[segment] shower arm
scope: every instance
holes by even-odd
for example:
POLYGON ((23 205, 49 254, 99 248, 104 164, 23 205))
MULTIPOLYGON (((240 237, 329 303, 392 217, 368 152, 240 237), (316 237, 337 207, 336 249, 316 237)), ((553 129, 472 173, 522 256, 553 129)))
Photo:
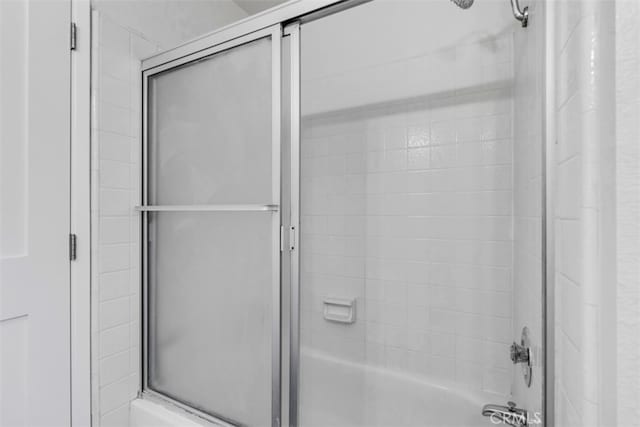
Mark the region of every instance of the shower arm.
POLYGON ((511 5, 514 17, 522 23, 522 27, 527 27, 529 15, 528 10, 528 6, 521 10, 519 3, 519 0, 511 0, 511 5))

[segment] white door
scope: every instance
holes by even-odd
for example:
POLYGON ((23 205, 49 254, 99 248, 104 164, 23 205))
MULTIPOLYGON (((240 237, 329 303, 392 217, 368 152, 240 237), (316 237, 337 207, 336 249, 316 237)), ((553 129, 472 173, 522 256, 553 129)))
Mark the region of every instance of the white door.
POLYGON ((68 235, 70 227, 70 52, 69 48, 70 0, 0 0, 0 427, 70 426, 70 266, 68 246, 68 235))

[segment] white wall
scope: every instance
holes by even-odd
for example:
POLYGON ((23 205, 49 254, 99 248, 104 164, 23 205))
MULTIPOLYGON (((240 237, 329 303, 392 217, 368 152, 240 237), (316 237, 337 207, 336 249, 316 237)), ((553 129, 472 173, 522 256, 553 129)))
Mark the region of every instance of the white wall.
MULTIPOLYGON (((512 374, 508 348, 513 339, 512 312, 512 38, 517 26, 504 2, 479 2, 466 12, 447 2, 378 1, 302 27, 302 98, 303 116, 301 205, 302 221, 301 260, 302 348, 326 352, 336 357, 407 372, 437 382, 453 384, 483 396, 484 401, 504 402, 510 394, 512 374), (357 299, 357 322, 350 326, 331 324, 322 318, 322 299, 328 296, 357 299)), ((301 381, 313 381, 303 365, 301 381)))
POLYGON ((99 1, 94 4, 92 50, 92 285, 92 415, 94 426, 127 426, 129 422, 129 402, 136 396, 140 381, 140 321, 139 214, 132 209, 140 203, 141 107, 140 60, 244 16, 231 1, 202 2, 198 1, 99 1))
POLYGON ((92 0, 93 8, 112 19, 119 24, 156 43, 163 49, 167 49, 183 43, 188 40, 246 17, 247 13, 231 0, 92 0))

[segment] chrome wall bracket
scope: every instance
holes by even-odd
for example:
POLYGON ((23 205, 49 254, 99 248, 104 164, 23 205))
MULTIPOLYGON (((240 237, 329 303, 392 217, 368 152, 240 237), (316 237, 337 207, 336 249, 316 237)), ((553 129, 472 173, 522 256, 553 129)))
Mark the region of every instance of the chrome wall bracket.
POLYGON ((510 358, 514 364, 521 364, 524 380, 527 387, 531 387, 532 379, 532 359, 529 335, 529 329, 525 326, 522 331, 521 340, 520 344, 513 342, 510 349, 510 358))
POLYGON ((519 0, 511 0, 511 4, 514 17, 521 22, 522 27, 527 27, 528 23, 529 16, 528 7, 521 9, 519 4, 519 0))

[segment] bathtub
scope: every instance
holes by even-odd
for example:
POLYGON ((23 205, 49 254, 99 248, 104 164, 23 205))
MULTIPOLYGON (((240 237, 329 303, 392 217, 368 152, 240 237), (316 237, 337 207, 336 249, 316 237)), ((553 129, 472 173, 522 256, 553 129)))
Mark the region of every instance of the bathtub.
MULTIPOLYGON (((490 401, 486 396, 477 395, 452 384, 438 382, 416 375, 344 360, 318 351, 303 348, 301 352, 300 425, 306 427, 474 427, 493 425, 489 419, 481 416, 481 406, 490 401)), ((155 399, 143 398, 131 402, 130 427, 209 427, 213 425, 178 408, 155 399)))
POLYGON ((130 409, 130 420, 129 427, 211 427, 215 425, 200 418, 195 417, 176 407, 174 407, 156 400, 147 398, 140 398, 131 402, 130 409))
POLYGON ((300 425, 307 427, 333 427, 344 426, 373 427, 406 427, 410 426, 433 427, 449 426, 461 427, 492 426, 491 421, 481 415, 481 408, 487 401, 487 397, 470 392, 459 385, 439 383, 424 377, 404 372, 358 363, 351 362, 317 351, 303 348, 301 352, 300 417, 300 425))

